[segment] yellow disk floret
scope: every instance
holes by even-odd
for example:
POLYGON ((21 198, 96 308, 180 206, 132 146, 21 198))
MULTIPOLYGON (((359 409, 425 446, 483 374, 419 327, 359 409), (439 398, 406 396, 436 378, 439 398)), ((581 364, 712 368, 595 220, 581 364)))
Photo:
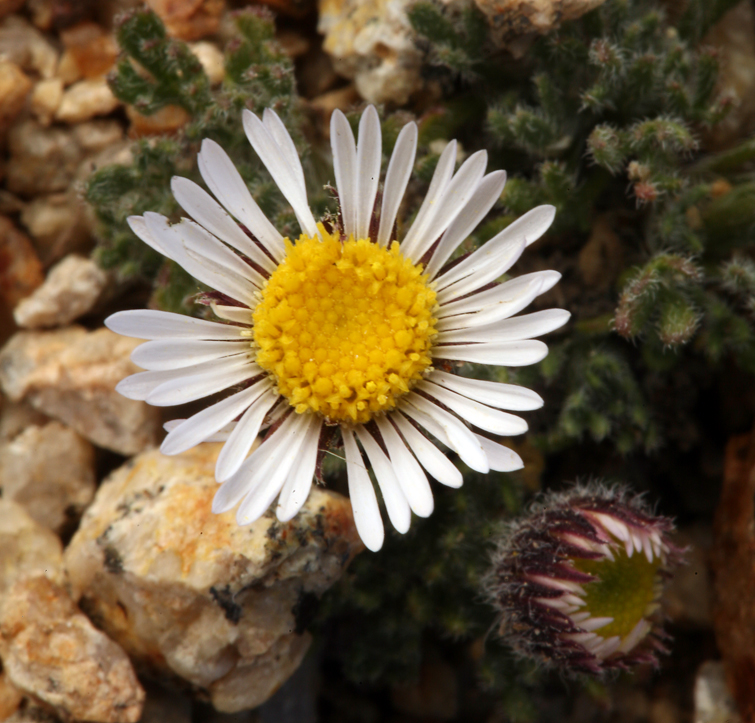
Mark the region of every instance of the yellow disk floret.
POLYGON ((321 228, 322 238, 302 235, 295 245, 286 239, 286 258, 269 278, 253 316, 257 363, 276 378, 278 390, 299 413, 314 411, 334 422, 366 423, 377 413, 390 410, 431 365, 431 339, 436 333, 433 312, 437 298, 420 266, 403 257, 396 242, 388 250, 366 239, 341 241, 321 228))

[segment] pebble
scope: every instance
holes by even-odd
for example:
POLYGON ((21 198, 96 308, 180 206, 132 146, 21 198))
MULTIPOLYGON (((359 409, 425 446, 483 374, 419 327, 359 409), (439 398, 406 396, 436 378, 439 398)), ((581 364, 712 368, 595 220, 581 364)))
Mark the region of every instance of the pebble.
POLYGON ((29 329, 64 326, 92 310, 108 284, 109 276, 93 260, 70 254, 51 269, 44 283, 18 304, 14 310, 14 318, 18 326, 29 329))
POLYGON ((702 664, 697 672, 694 687, 694 710, 693 723, 742 723, 734 700, 727 686, 724 665, 721 661, 710 660, 702 664))
POLYGON ((225 77, 225 64, 223 52, 213 43, 206 41, 201 41, 189 44, 189 48, 201 64, 211 83, 215 85, 221 84, 225 77))
POLYGON ((362 98, 371 103, 405 104, 411 94, 421 87, 421 54, 414 41, 414 34, 407 16, 407 9, 413 0, 395 0, 389 3, 368 3, 361 0, 319 0, 318 32, 324 35, 323 49, 331 56, 336 72, 348 78, 353 78, 357 89, 362 98))
MULTIPOLYGON (((60 31, 60 36, 65 48, 61 63, 72 64, 76 70, 76 76, 74 80, 81 78, 93 79, 102 77, 112 69, 118 56, 118 46, 112 33, 106 32, 100 25, 88 21, 84 21, 60 31)), ((69 78, 71 73, 69 69, 69 78)))
POLYGON ((66 192, 37 196, 26 204, 21 214, 21 222, 32 238, 41 261, 46 268, 72 251, 84 251, 90 240, 88 229, 83 219, 84 204, 73 189, 66 192))
POLYGON ((17 303, 30 294, 44 282, 43 268, 30 239, 17 228, 10 219, 4 216, 0 216, 0 238, 2 242, 0 246, 0 302, 4 302, 8 307, 13 308, 17 303))
POLYGON ((18 65, 10 61, 3 59, 0 55, 0 136, 4 134, 18 114, 23 110, 28 96, 32 88, 32 82, 18 65))
POLYGON ((12 15, 5 18, 0 24, 0 56, 20 66, 25 72, 29 72, 46 79, 53 78, 56 74, 59 54, 53 45, 47 40, 45 36, 19 15, 12 15))
POLYGON ((62 78, 52 78, 38 81, 35 85, 30 98, 30 110, 42 126, 49 126, 52 122, 63 98, 64 84, 62 78))
POLYGON ((143 115, 132 106, 127 106, 126 111, 131 124, 129 130, 129 135, 136 138, 145 136, 158 135, 174 132, 184 126, 190 119, 189 113, 179 106, 169 105, 162 108, 152 115, 143 115))
POLYGON ((45 575, 57 584, 63 584, 64 579, 63 566, 63 549, 60 539, 48 528, 35 521, 21 505, 11 500, 2 498, 0 504, 0 602, 6 590, 17 581, 28 576, 45 575))
POLYGON ((258 706, 273 694, 298 666, 310 644, 310 636, 297 629, 296 610, 308 604, 337 580, 350 560, 361 548, 348 499, 334 493, 314 488, 302 512, 289 523, 279 523, 270 511, 251 526, 239 527, 232 512, 214 516, 210 509, 215 492, 214 467, 220 444, 204 444, 179 456, 168 457, 155 450, 144 452, 113 473, 100 487, 65 553, 66 569, 75 595, 100 624, 136 661, 167 681, 178 676, 210 699, 217 711, 231 713, 258 706))
POLYGON ((83 154, 70 129, 57 127, 45 127, 36 120, 29 119, 17 123, 8 133, 9 156, 6 183, 9 191, 25 196, 34 196, 66 191, 74 177, 83 154))
POLYGON ((29 405, 23 402, 13 403, 6 399, 0 393, 0 442, 11 440, 19 434, 27 427, 34 424, 41 425, 45 424, 49 419, 29 405))
POLYGON ((359 103, 359 94, 353 83, 346 86, 326 93, 312 99, 309 103, 310 107, 320 116, 320 125, 328 137, 330 132, 330 118, 335 109, 347 111, 359 103))
POLYGON ((224 0, 147 0, 147 4, 163 21, 169 34, 174 37, 186 41, 194 41, 215 34, 219 29, 221 16, 225 8, 224 0))
POLYGON ((75 83, 64 92, 61 102, 56 114, 56 120, 71 124, 77 124, 95 117, 109 114, 120 106, 120 102, 113 93, 104 77, 84 79, 75 83))
POLYGON ((24 506, 32 518, 42 525, 57 532, 65 531, 72 521, 77 519, 93 498, 96 484, 94 465, 94 450, 91 444, 71 429, 58 422, 51 422, 43 426, 33 425, 28 427, 11 441, 0 444, 0 493, 3 499, 12 500, 24 506))
POLYGON ((17 688, 53 707, 61 717, 100 723, 137 723, 141 715, 145 695, 128 658, 121 648, 93 626, 89 619, 78 610, 64 589, 43 576, 21 579, 7 590, 0 611, 0 654, 7 677, 17 688))
POLYGON ((94 444, 124 455, 134 454, 156 444, 160 433, 160 411, 146 403, 126 399, 115 391, 115 386, 122 378, 141 370, 129 361, 129 356, 139 341, 120 336, 104 328, 89 332, 81 327, 73 326, 53 331, 22 331, 16 334, 0 352, 0 385, 11 401, 25 400, 41 412, 65 423, 94 444))
POLYGON ((503 3, 498 0, 474 0, 477 6, 486 17, 492 31, 493 39, 501 47, 506 47, 515 51, 521 48, 521 40, 536 34, 545 35, 563 23, 577 18, 603 4, 604 0, 507 0, 503 3))

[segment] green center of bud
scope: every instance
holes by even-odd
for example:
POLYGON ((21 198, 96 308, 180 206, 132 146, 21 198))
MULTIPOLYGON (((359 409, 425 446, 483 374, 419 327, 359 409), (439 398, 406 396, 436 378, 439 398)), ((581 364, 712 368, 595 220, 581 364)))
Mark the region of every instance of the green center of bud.
POLYGON ((589 611, 592 617, 613 618, 613 622, 600 628, 599 635, 605 638, 617 636, 623 639, 631 633, 639 621, 652 615, 657 607, 661 582, 659 572, 662 564, 661 559, 656 556, 651 563, 644 554, 635 552, 632 557, 628 556, 623 546, 613 547, 614 560, 607 558, 596 560, 573 559, 573 564, 576 569, 594 576, 597 580, 582 585, 584 592, 585 609, 589 611))

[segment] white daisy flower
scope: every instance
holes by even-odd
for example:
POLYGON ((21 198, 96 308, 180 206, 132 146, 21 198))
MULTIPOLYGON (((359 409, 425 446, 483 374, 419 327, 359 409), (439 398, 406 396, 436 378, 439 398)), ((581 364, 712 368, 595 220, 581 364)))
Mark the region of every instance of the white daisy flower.
POLYGON ((403 240, 396 238, 396 217, 414 165, 418 127, 412 122, 400 132, 384 179, 382 201, 377 202, 381 167, 381 133, 377 111, 371 106, 362 114, 357 144, 345 116, 338 110, 332 116, 331 135, 341 222, 331 229, 316 221, 308 205, 304 174, 295 146, 278 115, 267 109, 261 119, 244 110, 243 125, 251 144, 294 211, 303 232, 295 243, 281 236, 259 208, 227 154, 212 140, 204 140, 198 159, 199 172, 215 198, 190 180, 174 177, 171 190, 190 218, 173 225, 155 212, 128 219, 137 236, 218 293, 213 309, 220 323, 154 310, 122 311, 105 321, 113 332, 148 340, 133 352, 132 361, 147 370, 124 379, 116 388, 125 396, 159 406, 183 404, 235 387, 236 392, 185 420, 170 423, 161 451, 172 456, 213 438, 226 441, 217 460, 216 477, 220 485, 212 507, 217 514, 238 506, 237 519, 242 526, 258 519, 277 497, 277 518, 291 520, 306 500, 314 477, 323 425, 338 425, 342 437, 355 525, 369 550, 381 549, 385 533, 375 491, 367 470, 371 465, 392 525, 402 534, 410 527, 411 512, 426 518, 433 510, 433 497, 427 475, 450 487, 461 487, 462 474, 438 447, 447 447, 476 472, 509 471, 523 467, 518 454, 474 430, 498 436, 524 434, 528 423, 507 411, 534 410, 544 403, 536 393, 518 386, 472 379, 453 373, 456 361, 519 367, 544 359, 548 347, 534 338, 564 325, 570 314, 557 308, 514 317, 561 278, 556 271, 543 271, 495 283, 549 227, 555 214, 552 206, 536 207, 458 263, 446 263, 500 197, 507 176, 500 170, 485 175, 486 151, 473 153, 454 174, 456 142, 452 141, 441 154, 424 202, 403 240), (261 444, 249 454, 264 426, 270 428, 261 444))

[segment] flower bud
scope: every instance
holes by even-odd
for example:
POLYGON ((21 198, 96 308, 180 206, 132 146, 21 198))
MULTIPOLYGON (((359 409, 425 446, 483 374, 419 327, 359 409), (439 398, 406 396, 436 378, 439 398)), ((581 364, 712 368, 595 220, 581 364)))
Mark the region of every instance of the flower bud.
POLYGON ((657 666, 657 653, 665 652, 660 607, 662 588, 673 567, 681 561, 682 552, 667 539, 674 526, 668 518, 655 515, 643 499, 622 486, 578 485, 564 493, 548 493, 527 517, 511 524, 498 548, 487 582, 490 599, 502 612, 501 635, 519 652, 566 671, 599 675, 613 669, 625 669, 644 661, 657 666))

